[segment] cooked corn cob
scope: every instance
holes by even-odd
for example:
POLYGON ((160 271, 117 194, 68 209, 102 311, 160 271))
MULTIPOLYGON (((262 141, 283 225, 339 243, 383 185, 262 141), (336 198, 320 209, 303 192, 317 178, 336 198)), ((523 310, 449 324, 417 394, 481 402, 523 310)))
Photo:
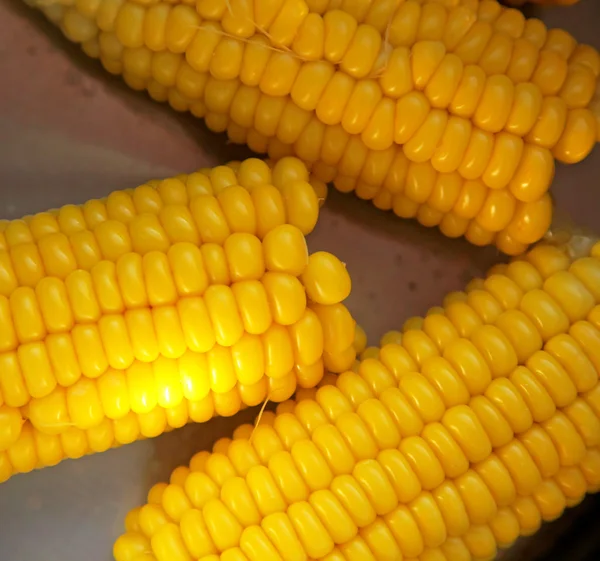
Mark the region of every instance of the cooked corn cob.
POLYGON ((342 303, 350 291, 350 280, 343 264, 332 255, 321 251, 308 256, 304 235, 313 230, 318 214, 318 201, 304 165, 294 158, 280 160, 272 170, 261 160, 249 159, 234 168, 224 166, 115 193, 104 199, 0 224, 0 481, 12 474, 133 440, 139 436, 153 436, 190 420, 201 421, 215 415, 233 415, 242 406, 286 399, 299 387, 313 386, 322 378, 325 365, 331 372, 347 370, 354 361, 354 321, 342 303))
MULTIPOLYGON (((328 44, 327 25, 307 18, 306 28, 300 27, 296 43, 303 44, 303 38, 318 34, 319 25, 324 28, 323 46, 311 46, 312 52, 306 53, 293 42, 292 50, 301 60, 296 65, 289 55, 271 64, 288 66, 287 85, 282 92, 275 89, 285 85, 281 83, 274 87, 269 84, 269 64, 265 61, 266 70, 258 84, 263 93, 275 95, 291 94, 293 101, 303 109, 314 109, 312 100, 302 100, 315 88, 314 79, 319 87, 311 93, 313 98, 323 92, 323 98, 316 107, 318 116, 328 125, 335 118, 327 104, 328 99, 338 101, 338 112, 345 110, 340 122, 349 133, 363 132, 369 123, 372 130, 388 124, 387 120, 375 118, 374 108, 390 98, 394 101, 405 93, 409 81, 403 74, 410 70, 405 46, 416 51, 417 63, 413 63, 414 86, 425 91, 433 108, 447 108, 458 117, 474 117, 475 124, 496 133, 506 126, 507 132, 521 136, 529 133, 528 141, 552 148, 563 134, 565 142, 571 135, 565 127, 566 120, 556 113, 567 115, 568 106, 579 108, 587 105, 594 93, 596 80, 590 69, 580 68, 580 72, 571 73, 569 85, 564 87, 566 100, 551 99, 542 107, 544 95, 554 95, 561 90, 560 84, 546 85, 546 75, 557 77, 561 74, 540 62, 541 67, 523 76, 513 76, 507 71, 510 77, 487 79, 481 68, 497 73, 502 69, 489 67, 485 59, 469 59, 464 53, 465 73, 461 82, 462 64, 455 54, 443 58, 444 51, 431 51, 427 44, 440 39, 432 34, 402 40, 391 34, 391 45, 398 48, 376 56, 382 41, 370 26, 363 25, 365 38, 356 30, 355 42, 366 41, 373 52, 373 57, 360 61, 352 50, 352 42, 340 64, 339 72, 334 75, 330 64, 308 64, 323 52, 326 60, 335 63, 335 53, 324 46, 328 44), (369 81, 353 83, 351 77, 371 76, 377 78, 380 73, 380 90, 369 81), (352 100, 357 105, 360 99, 367 107, 363 115, 351 117, 352 100), (527 114, 539 115, 542 123, 531 130, 536 119, 528 121, 527 114), (502 109, 494 119, 489 118, 490 107, 496 109, 499 104, 502 109), (512 82, 519 83, 530 79, 534 82, 513 90, 512 82), (352 54, 357 61, 345 62, 352 54), (425 89, 429 78, 433 82, 425 89)), ((245 85, 256 85, 246 80, 242 55, 237 69, 218 70, 214 58, 206 68, 186 53, 186 60, 198 71, 208 70, 216 78, 225 77, 230 80, 239 76, 245 85)), ((593 138, 581 139, 559 146, 557 156, 574 161, 584 156, 593 144, 593 138)), ((333 29, 353 22, 341 11, 331 11, 322 21, 329 21, 330 34, 334 40, 333 29)), ((570 113, 568 130, 573 131, 574 121, 589 121, 591 113, 570 113)), ((371 148, 378 147, 382 141, 373 139, 363 138, 371 148)), ((528 64, 516 55, 513 65, 520 69, 528 64)), ((401 120, 395 128, 401 128, 404 106, 397 106, 396 111, 401 120)), ((409 141, 404 130, 403 135, 396 134, 396 142, 403 143, 409 141)), ((215 46, 215 54, 220 56, 220 50, 232 50, 226 39, 226 47, 215 46)), ((507 53, 491 53, 490 59, 511 55, 507 53)), ((228 29, 215 27, 215 31, 226 34, 228 29)), ((379 133, 382 138, 393 138, 394 135, 379 133)), ((595 126, 582 127, 594 133, 595 126)), ((460 22, 468 18, 463 14, 458 16, 460 22)))
POLYGON ((379 359, 362 360, 357 373, 347 372, 298 403, 280 403, 277 415, 266 414, 257 428, 241 426, 232 439, 220 439, 211 454, 203 451, 173 473, 170 484, 155 484, 148 496, 148 504, 131 512, 126 521, 126 533, 115 542, 115 561, 302 559, 445 560, 493 559, 498 547, 507 547, 520 535, 535 533, 543 520, 552 520, 600 486, 600 243, 588 255, 571 259, 564 248, 542 245, 508 266, 494 268, 485 280, 471 285, 468 293, 450 295, 445 306, 420 321, 410 320, 401 342, 382 346, 379 359))
MULTIPOLYGON (((504 251, 516 253, 540 238, 550 224, 551 204, 545 193, 554 174, 554 156, 567 162, 583 158, 595 143, 596 129, 593 113, 586 107, 594 93, 597 71, 594 51, 578 49, 577 63, 555 62, 549 44, 536 68, 537 55, 513 49, 513 43, 485 46, 490 38, 475 27, 476 13, 466 5, 448 9, 440 3, 401 2, 385 37, 376 25, 359 25, 346 13, 335 9, 321 17, 301 0, 288 0, 274 4, 234 2, 228 10, 225 0, 202 0, 194 7, 155 2, 149 6, 118 0, 91 1, 41 7, 71 40, 81 43, 87 54, 99 58, 110 73, 121 74, 133 89, 147 90, 152 97, 206 119, 208 126, 273 157, 296 154, 310 164, 319 180, 334 181, 339 190, 349 191, 403 217, 413 217, 452 236, 463 236, 480 245, 495 243, 504 251), (575 69, 560 84, 551 80, 556 64, 575 69), (496 59, 506 60, 505 76, 485 76, 501 70, 491 66, 496 59), (415 26, 403 26, 407 9, 416 18, 415 26), (404 30, 417 29, 419 20, 425 32, 407 36, 404 30), (452 22, 450 38, 442 36, 445 21, 452 22)), ((502 18, 479 6, 478 16, 484 26, 502 18)), ((528 38, 521 40, 537 53, 538 48, 528 38)), ((396 3, 377 4, 384 11, 396 3)))

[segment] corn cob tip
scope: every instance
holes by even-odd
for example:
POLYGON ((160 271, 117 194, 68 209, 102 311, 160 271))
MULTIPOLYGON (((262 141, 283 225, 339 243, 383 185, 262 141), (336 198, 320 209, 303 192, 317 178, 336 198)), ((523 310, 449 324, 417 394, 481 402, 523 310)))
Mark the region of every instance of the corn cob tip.
POLYGON ((306 288, 308 297, 314 302, 318 304, 333 304, 341 302, 347 298, 351 291, 351 283, 350 276, 345 265, 335 256, 326 252, 316 252, 311 254, 308 260, 308 264, 301 277, 306 288))

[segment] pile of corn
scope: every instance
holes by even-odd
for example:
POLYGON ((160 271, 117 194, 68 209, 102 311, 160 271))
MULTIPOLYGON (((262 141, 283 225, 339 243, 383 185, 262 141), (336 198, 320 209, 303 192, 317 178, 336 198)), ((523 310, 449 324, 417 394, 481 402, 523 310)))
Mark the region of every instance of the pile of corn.
POLYGON ((369 358, 320 389, 300 396, 300 401, 279 404, 277 414, 265 414, 256 428, 241 425, 230 439, 217 441, 213 453, 199 452, 188 466, 175 469, 169 484, 157 484, 149 491, 148 504, 128 514, 125 533, 113 548, 116 561, 252 561, 260 559, 385 560, 461 561, 492 559, 498 547, 508 547, 521 535, 528 535, 600 486, 600 243, 587 256, 571 259, 564 248, 541 244, 523 258, 495 269, 422 319, 422 326, 405 330, 401 342, 382 346, 378 359, 369 358))
POLYGON ((204 422, 216 414, 230 416, 244 406, 288 399, 298 387, 313 387, 323 378, 324 368, 337 373, 350 368, 354 360, 354 321, 342 302, 350 292, 350 279, 343 264, 327 252, 308 253, 305 238, 317 222, 319 203, 305 166, 294 158, 280 160, 272 170, 264 162, 255 159, 111 193, 105 200, 92 200, 80 206, 71 205, 18 220, 0 222, 0 483, 10 476, 158 434, 191 421, 204 422))
POLYGON ((548 30, 541 22, 491 0, 363 0, 345 3, 311 0, 60 0, 45 2, 30 0, 91 56, 97 58, 110 73, 122 75, 128 85, 176 108, 204 118, 208 127, 275 159, 294 154, 307 163, 316 177, 406 218, 413 217, 426 227, 438 226, 447 237, 465 237, 476 245, 494 244, 505 253, 516 255, 541 238, 551 223, 552 205, 548 193, 556 160, 573 164, 588 156, 598 138, 600 110, 596 93, 600 54, 561 30, 548 30))
POLYGON ((106 198, 0 223, 0 483, 15 474, 113 447, 270 400, 279 402, 276 412, 261 414, 255 426, 244 425, 172 473, 170 483, 153 486, 146 504, 127 515, 125 534, 114 543, 115 561, 371 561, 484 561, 600 487, 600 243, 579 239, 527 248, 547 232, 551 219, 550 185, 556 159, 569 164, 585 159, 600 136, 599 53, 493 0, 360 0, 344 3, 314 0, 62 0, 40 3, 33 1, 65 34, 130 86, 206 120, 207 126, 272 157, 274 165, 252 159, 115 192, 106 198), (344 264, 327 252, 308 253, 305 238, 315 227, 326 182, 441 232, 522 256, 496 267, 419 318, 414 316, 372 348, 343 303, 352 286, 344 264))

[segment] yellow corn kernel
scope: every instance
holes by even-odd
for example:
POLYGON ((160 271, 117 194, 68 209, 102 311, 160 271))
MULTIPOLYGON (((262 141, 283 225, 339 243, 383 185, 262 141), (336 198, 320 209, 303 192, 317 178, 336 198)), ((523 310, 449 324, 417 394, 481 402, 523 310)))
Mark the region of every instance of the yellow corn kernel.
POLYGON ((22 417, 18 409, 5 406, 0 406, 0 450, 5 450, 19 438, 23 423, 22 417))

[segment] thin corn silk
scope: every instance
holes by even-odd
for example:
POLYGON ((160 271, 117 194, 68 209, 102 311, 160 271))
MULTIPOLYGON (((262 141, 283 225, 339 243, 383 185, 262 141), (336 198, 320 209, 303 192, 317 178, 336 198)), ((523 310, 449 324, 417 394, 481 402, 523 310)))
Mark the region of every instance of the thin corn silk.
POLYGON ((315 386, 326 372, 343 372, 354 363, 354 321, 342 302, 350 293, 350 280, 344 265, 329 252, 308 253, 305 236, 316 226, 320 202, 303 163, 290 157, 271 167, 256 158, 142 185, 134 189, 110 193, 109 197, 0 223, 0 481, 23 472, 162 433, 190 422, 203 422, 215 415, 231 416, 243 407, 286 400, 299 388, 315 386))
POLYGON ((526 20, 517 10, 501 7, 497 2, 389 0, 360 1, 336 8, 325 2, 242 0, 202 0, 194 4, 113 0, 66 0, 67 4, 50 3, 39 8, 91 56, 99 59, 109 72, 121 75, 132 88, 146 91, 156 100, 169 102, 173 108, 205 118, 208 127, 273 158, 296 154, 309 165, 314 176, 405 218, 415 218, 427 227, 437 227, 450 238, 463 236, 476 245, 494 244, 503 252, 515 255, 540 239, 551 224, 552 206, 547 190, 553 178, 555 157, 564 162, 578 162, 590 152, 598 136, 596 87, 600 66, 599 53, 560 30, 549 30, 538 20, 526 20))
MULTIPOLYGON (((232 436, 216 442, 212 452, 198 452, 188 465, 175 469, 168 484, 159 482, 149 491, 147 504, 130 512, 125 521, 126 531, 114 545, 115 561, 190 559, 212 560, 299 559, 416 559, 465 560, 494 558, 498 548, 508 547, 521 535, 529 535, 600 486, 600 387, 598 383, 600 355, 600 245, 588 239, 588 244, 541 244, 521 258, 492 268, 485 278, 471 281, 464 292, 449 294, 442 307, 432 309, 424 318, 411 318, 400 331, 385 335, 377 358, 365 358, 336 378, 325 378, 318 389, 300 390, 295 400, 279 404, 275 413, 265 412, 255 426, 241 425, 232 436)), ((368 342, 359 328, 354 342, 359 353, 368 342)))

